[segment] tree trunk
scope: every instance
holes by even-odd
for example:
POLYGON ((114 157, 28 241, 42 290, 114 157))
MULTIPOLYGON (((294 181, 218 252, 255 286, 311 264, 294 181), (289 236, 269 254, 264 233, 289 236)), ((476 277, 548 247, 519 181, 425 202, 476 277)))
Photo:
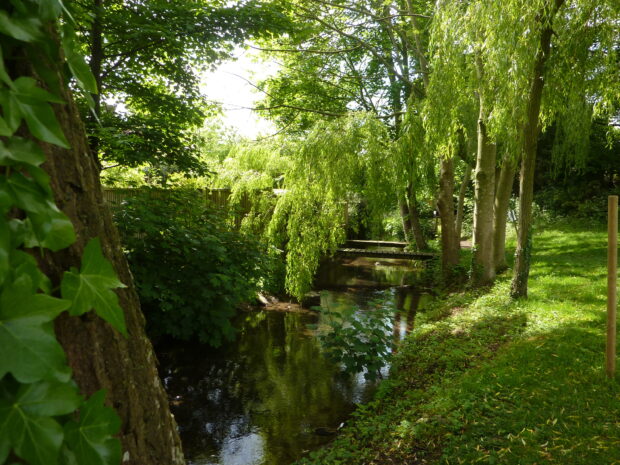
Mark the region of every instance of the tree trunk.
POLYGON ((511 290, 511 298, 527 297, 528 282, 530 266, 532 241, 532 212, 533 190, 537 144, 540 130, 539 123, 539 118, 544 82, 544 68, 550 52, 551 39, 553 34, 552 25, 552 19, 564 2, 564 0, 555 0, 555 10, 543 16, 548 18, 547 24, 541 33, 539 49, 534 64, 531 84, 527 104, 527 117, 524 128, 522 158, 520 174, 520 194, 517 245, 511 290))
POLYGON ((453 196, 454 192, 454 166, 452 158, 442 158, 440 165, 439 194, 437 205, 439 210, 441 223, 442 268, 444 276, 448 276, 459 260, 459 238, 456 233, 453 196))
POLYGON ((43 166, 51 178, 51 185, 57 205, 72 220, 78 240, 68 249, 38 257, 42 268, 56 287, 60 282, 63 272, 71 267, 79 267, 86 241, 98 235, 105 255, 112 263, 120 279, 127 287, 118 291, 120 305, 124 310, 129 337, 124 337, 91 312, 79 318, 63 314, 55 322, 56 335, 66 352, 75 380, 83 394, 89 395, 102 388, 106 390, 106 402, 117 411, 122 421, 122 428, 119 435, 122 445, 124 464, 149 465, 183 464, 184 460, 175 421, 170 412, 167 397, 157 372, 155 355, 144 329, 145 322, 127 263, 123 254, 119 236, 103 198, 98 171, 91 156, 84 129, 78 110, 68 90, 63 89, 61 97, 68 103, 56 106, 55 111, 59 122, 71 146, 69 150, 54 146, 42 144, 48 159, 43 166))
POLYGON ((495 271, 493 259, 493 214, 494 202, 496 151, 495 144, 491 143, 487 134, 485 121, 486 117, 486 110, 481 100, 478 124, 478 147, 476 160, 475 181, 475 195, 473 235, 472 280, 475 285, 483 285, 491 283, 495 276, 495 271))
POLYGON ((405 240, 409 243, 414 243, 417 250, 425 250, 428 248, 420 220, 419 210, 417 207, 417 203, 415 193, 411 184, 408 184, 405 195, 399 196, 399 208, 405 236, 405 240))
POLYGON ((495 197, 494 220, 493 230, 494 234, 493 253, 496 272, 502 271, 508 268, 505 251, 505 244, 507 217, 514 179, 516 171, 516 166, 513 160, 505 159, 499 174, 495 197))
POLYGON ((420 213, 417 204, 417 199, 412 185, 408 183, 407 190, 407 199, 409 215, 411 222, 412 231, 415 241, 417 250, 423 251, 428 249, 428 247, 420 219, 420 213))
POLYGON ((462 227, 464 212, 464 204, 467 188, 471 179, 471 169, 467 164, 465 167, 465 173, 461 184, 459 190, 456 219, 455 224, 456 235, 460 243, 460 239, 462 234, 462 227))
POLYGON ((398 203, 404 235, 405 235, 405 240, 408 244, 414 243, 413 230, 409 210, 406 199, 405 195, 399 195, 398 203))

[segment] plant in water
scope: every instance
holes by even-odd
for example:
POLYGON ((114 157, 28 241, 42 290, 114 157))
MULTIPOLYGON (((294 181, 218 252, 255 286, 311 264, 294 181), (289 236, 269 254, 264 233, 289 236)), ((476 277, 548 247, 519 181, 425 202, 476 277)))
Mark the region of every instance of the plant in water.
POLYGON ((390 321, 395 310, 384 302, 374 302, 371 310, 362 310, 356 306, 349 306, 341 311, 332 311, 327 308, 319 307, 326 323, 330 327, 329 331, 321 334, 319 338, 329 358, 343 365, 346 373, 358 373, 363 372, 366 379, 371 380, 382 378, 381 369, 387 365, 391 355, 393 342, 390 321))

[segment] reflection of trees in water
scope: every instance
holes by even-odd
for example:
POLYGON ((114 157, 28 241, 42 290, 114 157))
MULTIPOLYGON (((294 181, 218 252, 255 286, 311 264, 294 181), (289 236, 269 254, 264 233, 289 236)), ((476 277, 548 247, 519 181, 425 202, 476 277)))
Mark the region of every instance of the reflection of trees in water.
POLYGON ((384 259, 379 261, 362 258, 358 258, 354 260, 338 258, 324 261, 317 272, 316 283, 318 287, 331 288, 342 286, 352 286, 359 285, 368 287, 386 285, 400 286, 414 284, 419 277, 420 271, 412 267, 410 262, 399 260, 390 260, 384 259))
MULTIPOLYGON (((188 457, 195 458, 230 453, 231 449, 255 446, 245 453, 256 453, 256 433, 260 436, 264 463, 277 465, 288 464, 301 456, 302 451, 315 448, 331 438, 314 434, 315 428, 334 428, 353 410, 353 402, 364 398, 364 390, 369 388, 361 377, 353 379, 340 375, 338 370, 322 356, 317 338, 305 335, 308 324, 318 322, 318 315, 274 312, 244 313, 237 341, 218 350, 196 345, 185 344, 162 354, 162 371, 188 457)), ((398 309, 392 322, 395 341, 403 338, 405 332, 411 330, 421 296, 408 287, 386 290, 326 294, 330 307, 358 305, 363 311, 372 311, 373 305, 381 302, 398 309)))
POLYGON ((395 303, 395 310, 393 324, 393 343, 394 351, 396 351, 398 343, 405 337, 405 335, 412 331, 414 327, 415 318, 421 299, 421 294, 407 289, 397 288, 394 295, 395 303))
POLYGON ((307 324, 317 320, 311 315, 271 312, 248 315, 248 320, 236 344, 226 349, 211 351, 205 355, 201 347, 180 351, 162 362, 167 365, 163 370, 169 394, 174 398, 180 396, 177 402, 173 400, 173 410, 180 426, 186 452, 190 458, 199 455, 217 453, 233 433, 237 438, 256 431, 263 438, 264 462, 271 464, 287 464, 299 457, 302 450, 314 448, 326 440, 312 433, 316 427, 334 427, 352 410, 353 382, 338 378, 337 370, 321 356, 319 345, 315 338, 301 336, 307 324))

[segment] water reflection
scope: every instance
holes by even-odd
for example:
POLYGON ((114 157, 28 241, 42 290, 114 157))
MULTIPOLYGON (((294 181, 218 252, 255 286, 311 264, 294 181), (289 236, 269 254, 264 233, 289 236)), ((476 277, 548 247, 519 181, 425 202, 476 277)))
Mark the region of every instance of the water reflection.
MULTIPOLYGON (((320 314, 311 311, 293 312, 260 311, 241 314, 236 326, 241 330, 236 341, 217 350, 199 345, 177 344, 159 349, 161 371, 180 430, 185 452, 190 464, 211 465, 285 465, 297 460, 306 453, 333 439, 333 435, 359 402, 367 401, 374 387, 361 375, 348 377, 322 355, 319 343, 307 325, 320 325, 320 314)), ((395 313, 392 328, 395 340, 400 340, 413 325, 415 313, 425 299, 408 286, 415 272, 409 270, 360 270, 345 263, 343 267, 353 270, 354 279, 342 271, 330 277, 341 276, 341 282, 354 287, 321 293, 321 305, 334 310, 354 305, 362 311, 371 311, 377 301, 388 301, 401 310, 395 313), (401 287, 379 290, 363 285, 355 287, 361 281, 372 282, 372 273, 382 273, 380 283, 397 281, 401 287)))
POLYGON ((318 316, 306 313, 263 312, 244 315, 241 332, 236 344, 215 351, 197 345, 190 350, 185 346, 170 348, 161 354, 162 372, 169 395, 174 399, 172 407, 180 427, 185 451, 191 462, 197 464, 286 464, 295 460, 306 450, 313 449, 330 439, 316 434, 316 430, 331 431, 354 409, 353 398, 363 399, 371 386, 339 376, 339 370, 321 356, 319 345, 306 329, 307 324, 318 322, 318 316))

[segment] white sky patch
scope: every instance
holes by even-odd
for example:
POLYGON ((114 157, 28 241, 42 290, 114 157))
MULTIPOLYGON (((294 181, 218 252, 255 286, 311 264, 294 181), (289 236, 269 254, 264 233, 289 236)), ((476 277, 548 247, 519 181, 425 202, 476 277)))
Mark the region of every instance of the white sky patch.
POLYGON ((250 109, 264 96, 251 83, 255 83, 276 73, 278 69, 277 62, 261 60, 258 56, 260 52, 250 49, 237 49, 233 54, 237 60, 224 62, 215 71, 206 73, 202 76, 200 90, 207 99, 221 104, 223 111, 223 120, 225 125, 232 127, 241 135, 250 138, 255 138, 260 135, 268 135, 276 132, 275 125, 250 109))

